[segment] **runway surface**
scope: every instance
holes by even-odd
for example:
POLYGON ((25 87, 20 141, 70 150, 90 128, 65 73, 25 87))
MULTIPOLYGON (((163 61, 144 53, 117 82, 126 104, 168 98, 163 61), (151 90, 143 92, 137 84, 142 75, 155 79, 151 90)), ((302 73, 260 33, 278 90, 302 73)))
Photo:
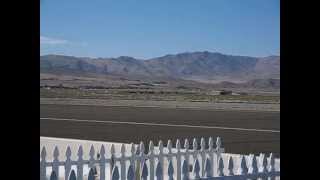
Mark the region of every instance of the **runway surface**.
POLYGON ((165 142, 169 139, 174 141, 178 138, 182 140, 189 137, 190 143, 193 137, 199 138, 203 137, 207 138, 220 136, 226 152, 249 154, 247 153, 273 152, 280 156, 280 112, 246 111, 235 111, 188 109, 182 109, 142 107, 115 107, 95 106, 61 105, 48 105, 40 104, 40 135, 42 136, 94 140, 119 142, 128 143, 132 142, 137 143, 143 140, 146 144, 150 139, 156 142, 161 139, 165 142))

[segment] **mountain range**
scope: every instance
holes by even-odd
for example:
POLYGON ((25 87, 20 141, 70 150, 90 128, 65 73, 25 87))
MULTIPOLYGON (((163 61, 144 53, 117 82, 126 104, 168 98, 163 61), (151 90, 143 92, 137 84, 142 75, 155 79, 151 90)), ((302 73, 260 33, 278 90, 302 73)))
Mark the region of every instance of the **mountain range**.
POLYGON ((214 52, 203 51, 205 52, 188 52, 148 59, 144 60, 126 56, 122 56, 115 58, 92 58, 57 55, 48 55, 40 56, 40 70, 42 73, 67 74, 78 74, 83 75, 87 74, 108 75, 113 75, 125 77, 144 78, 152 79, 153 78, 165 78, 191 80, 206 83, 213 83, 224 82, 241 83, 245 82, 260 83, 280 81, 280 56, 257 57, 241 56, 228 55, 214 52))

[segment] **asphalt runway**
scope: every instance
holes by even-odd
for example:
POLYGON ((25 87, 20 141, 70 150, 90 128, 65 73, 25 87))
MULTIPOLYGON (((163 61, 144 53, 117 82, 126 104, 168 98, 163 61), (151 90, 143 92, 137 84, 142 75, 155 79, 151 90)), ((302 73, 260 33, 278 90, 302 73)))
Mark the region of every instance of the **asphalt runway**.
POLYGON ((165 142, 170 138, 174 143, 178 137, 181 140, 188 138, 191 146, 192 138, 206 138, 218 136, 222 138, 222 144, 226 152, 247 154, 252 153, 268 153, 272 152, 280 157, 280 112, 246 111, 235 111, 188 109, 157 108, 137 107, 118 107, 67 105, 50 105, 40 104, 40 135, 42 136, 93 140, 129 143, 133 142, 138 143, 143 140, 146 143, 150 141, 157 142, 161 139, 165 142))

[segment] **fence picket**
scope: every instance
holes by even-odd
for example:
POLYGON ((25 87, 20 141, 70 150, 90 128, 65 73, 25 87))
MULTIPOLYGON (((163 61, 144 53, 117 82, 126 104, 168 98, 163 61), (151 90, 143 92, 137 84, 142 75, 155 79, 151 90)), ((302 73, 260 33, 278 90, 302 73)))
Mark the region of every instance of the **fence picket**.
POLYGON ((180 150, 181 152, 181 146, 180 141, 178 138, 176 141, 176 146, 177 152, 176 156, 177 164, 177 180, 181 180, 181 155, 180 150))
POLYGON ((113 143, 110 148, 110 155, 111 153, 110 162, 110 172, 112 175, 113 169, 114 171, 115 161, 115 148, 113 143))
POLYGON ((224 171, 223 173, 224 169, 224 164, 223 159, 221 156, 218 161, 218 173, 217 171, 218 176, 224 176, 224 171))
MULTIPOLYGON (((161 166, 158 167, 160 167, 162 171, 161 174, 163 174, 163 168, 162 168, 164 163, 164 159, 163 148, 163 142, 161 139, 158 144, 159 150, 159 155, 158 160, 161 166)), ((163 176, 160 177, 163 178, 163 176)), ((158 175, 157 178, 158 180, 158 175)))
POLYGON ((100 152, 100 158, 99 156, 100 160, 99 158, 100 164, 99 162, 100 166, 100 180, 105 180, 105 165, 106 161, 105 154, 105 150, 104 145, 101 145, 100 152))
POLYGON ((124 144, 121 144, 120 153, 121 151, 120 167, 121 165, 120 169, 121 167, 121 174, 120 172, 121 176, 121 180, 125 180, 126 178, 126 166, 125 155, 126 149, 124 144))
POLYGON ((71 167, 71 157, 72 151, 71 153, 71 148, 68 146, 66 150, 65 157, 66 155, 65 166, 65 180, 68 180, 68 177, 70 173, 71 167))
POLYGON ((153 141, 150 141, 149 144, 149 151, 148 156, 149 154, 150 169, 150 180, 154 180, 155 175, 154 172, 154 166, 155 162, 154 155, 154 146, 153 141))
POLYGON ((214 146, 213 148, 214 144, 214 141, 212 137, 210 137, 208 143, 208 147, 209 145, 208 149, 209 151, 209 155, 212 166, 211 169, 212 167, 212 178, 214 175, 215 170, 214 167, 214 156, 215 152, 214 151, 214 146))
POLYGON ((46 158, 47 154, 46 149, 45 147, 42 147, 41 153, 40 157, 41 155, 40 164, 40 180, 46 180, 46 168, 47 170, 46 163, 46 158))
POLYGON ((250 168, 249 166, 248 173, 253 174, 257 174, 258 173, 258 169, 256 157, 253 155, 253 157, 251 159, 250 168))
POLYGON ((53 154, 54 160, 53 158, 52 169, 55 173, 58 178, 59 174, 59 150, 57 146, 55 146, 53 154))
POLYGON ((89 161, 89 165, 88 163, 89 167, 89 168, 93 168, 94 166, 94 162, 95 158, 94 160, 95 150, 93 145, 91 145, 89 153, 89 158, 90 156, 89 161))
POLYGON ((80 144, 78 151, 77 156, 78 154, 77 169, 77 180, 82 180, 83 178, 83 149, 81 145, 80 144))
POLYGON ((228 162, 228 174, 229 176, 233 176, 234 174, 234 170, 233 172, 234 166, 234 164, 232 156, 230 156, 228 162))
POLYGON ((242 155, 241 154, 240 161, 240 166, 238 172, 239 175, 246 175, 247 173, 247 166, 245 157, 242 155))
POLYGON ((203 177, 205 174, 205 169, 204 167, 206 158, 205 145, 206 147, 205 139, 202 137, 200 141, 200 148, 201 164, 201 176, 203 177))

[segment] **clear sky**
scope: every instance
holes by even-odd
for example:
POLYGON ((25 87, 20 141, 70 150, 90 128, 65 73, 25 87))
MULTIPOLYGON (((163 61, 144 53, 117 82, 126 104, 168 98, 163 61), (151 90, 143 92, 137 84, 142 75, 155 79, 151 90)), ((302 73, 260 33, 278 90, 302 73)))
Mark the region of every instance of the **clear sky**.
POLYGON ((58 54, 93 57, 108 57, 129 56, 143 59, 184 52, 201 51, 209 51, 237 55, 259 56, 280 55, 280 0, 43 0, 41 1, 40 34, 41 54, 58 54))

